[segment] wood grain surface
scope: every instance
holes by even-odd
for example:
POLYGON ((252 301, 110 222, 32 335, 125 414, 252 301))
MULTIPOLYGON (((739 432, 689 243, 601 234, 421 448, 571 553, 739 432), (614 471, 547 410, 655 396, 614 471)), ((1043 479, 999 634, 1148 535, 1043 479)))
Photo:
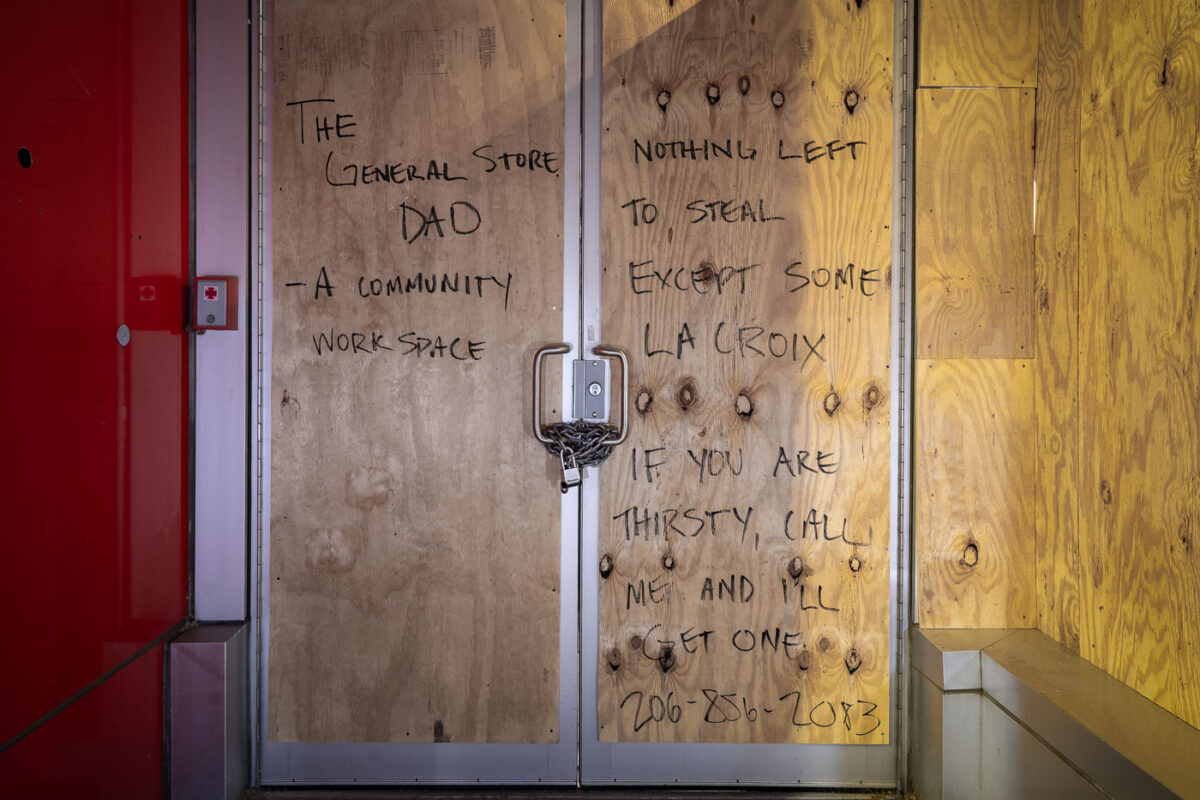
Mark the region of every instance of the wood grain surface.
POLYGON ((1035 176, 1038 194, 1035 239, 1036 301, 1035 322, 1036 338, 1034 367, 1037 479, 1035 486, 1038 621, 1043 631, 1077 653, 1079 649, 1080 564, 1079 557, 1079 279, 1079 95, 1081 80, 1081 0, 1043 0, 1040 6, 1040 35, 1037 98, 1037 138, 1035 176))
POLYGON ((915 514, 920 626, 932 628, 1011 628, 1036 627, 1037 613, 1034 578, 1033 504, 1033 372, 1030 361, 1010 359, 918 359, 916 368, 915 443, 916 447, 915 514))
POLYGON ((1030 358, 1033 354, 1033 139, 1034 91, 1025 89, 925 89, 917 92, 915 220, 917 356, 923 358, 1030 358))
POLYGON ((1081 650, 1085 657, 1194 726, 1200 726, 1200 449, 1200 222, 1200 10, 1195 3, 1154 0, 1147 2, 1086 2, 1083 9, 1080 182, 1080 414, 1082 434, 1080 473, 1082 586, 1081 650))
POLYGON ((889 732, 889 373, 893 6, 888 3, 758 1, 646 2, 605 4, 602 165, 604 339, 630 350, 634 406, 629 443, 601 473, 600 560, 600 591, 599 736, 604 741, 885 743, 889 732))
POLYGON ((533 349, 561 337, 564 78, 563 3, 326 1, 277 0, 275 27, 273 345, 272 349, 268 692, 268 738, 276 742, 553 742, 558 740, 560 497, 555 466, 527 430, 533 349))
POLYGON ((919 12, 918 82, 923 87, 1031 87, 1037 82, 1039 31, 1039 0, 973 0, 966 2, 951 0, 921 0, 919 12))

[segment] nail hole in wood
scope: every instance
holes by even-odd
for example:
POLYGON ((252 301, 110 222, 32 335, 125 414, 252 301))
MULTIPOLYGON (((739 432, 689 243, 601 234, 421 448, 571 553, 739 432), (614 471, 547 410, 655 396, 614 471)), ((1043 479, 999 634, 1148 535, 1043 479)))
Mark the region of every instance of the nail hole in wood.
POLYGON ((837 411, 841 403, 839 395, 835 392, 831 392, 826 395, 823 402, 823 407, 826 413, 831 416, 837 411))
POLYGON ((845 663, 849 674, 853 675, 862 665, 862 660, 861 656, 857 650, 852 648, 847 653, 845 659, 845 663))
POLYGON ((653 397, 648 389, 644 388, 640 390, 635 399, 635 407, 639 414, 644 415, 649 412, 653 404, 653 397))
POLYGON ((721 93, 719 85, 715 83, 710 83, 706 88, 706 99, 710 105, 714 105, 719 102, 721 93))
POLYGON ((599 561, 599 570, 601 577, 607 579, 613 571, 614 565, 613 558, 608 554, 604 554, 599 561))
POLYGON ((748 94, 751 85, 749 75, 743 75, 738 79, 737 86, 739 93, 744 96, 748 94))
POLYGON ((771 102, 774 108, 778 109, 782 108, 785 102, 785 97, 782 91, 776 90, 771 93, 771 102))
POLYGON ((803 573, 804 566, 802 559, 798 556, 791 559, 787 567, 788 574, 794 579, 798 579, 803 573))
POLYGON ((661 89, 657 96, 657 104, 661 111, 665 111, 671 99, 671 92, 665 89, 661 89))

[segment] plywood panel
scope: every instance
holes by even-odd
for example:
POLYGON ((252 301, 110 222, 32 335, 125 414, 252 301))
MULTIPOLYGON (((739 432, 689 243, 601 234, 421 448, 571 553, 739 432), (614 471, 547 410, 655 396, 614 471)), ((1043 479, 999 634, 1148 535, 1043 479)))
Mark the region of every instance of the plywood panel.
POLYGON ((1032 87, 1037 81, 1039 29, 1039 0, 973 0, 966 2, 951 0, 921 0, 919 14, 920 36, 918 81, 920 86, 1032 87))
POLYGON ((1042 0, 1041 7, 1037 120, 1036 174, 1038 201, 1035 237, 1036 313, 1035 388, 1037 481, 1035 487, 1038 620, 1040 629, 1077 653, 1079 649, 1078 461, 1079 457, 1078 376, 1079 275, 1078 204, 1079 112, 1081 45, 1080 0, 1042 0))
POLYGON ((601 473, 600 565, 600 590, 599 737, 608 741, 884 743, 889 731, 889 371, 893 8, 889 2, 716 1, 606 3, 604 24, 603 249, 604 339, 630 349, 634 406, 629 443, 601 473))
POLYGON ((275 33, 273 343, 268 737, 274 741, 429 742, 552 742, 558 740, 559 493, 551 462, 527 431, 532 351, 561 335, 564 6, 557 2, 314 2, 277 0, 275 33))
POLYGON ((932 358, 1030 358, 1033 353, 1032 299, 1033 295, 1032 221, 1033 217, 1033 132, 1034 92, 1021 89, 944 89, 917 92, 915 198, 917 355, 932 358))
POLYGON ((916 455, 915 514, 920 626, 932 628, 1019 628, 1036 626, 1033 526, 1033 371, 1029 360, 985 359, 937 359, 917 361, 915 413, 916 455))
POLYGON ((1081 255, 1080 412, 1083 442, 1081 465, 1081 555, 1085 592, 1081 610, 1081 651, 1091 661, 1194 726, 1200 726, 1200 419, 1196 399, 1200 362, 1200 209, 1200 11, 1193 2, 1085 2, 1084 6, 1080 182, 1081 255))

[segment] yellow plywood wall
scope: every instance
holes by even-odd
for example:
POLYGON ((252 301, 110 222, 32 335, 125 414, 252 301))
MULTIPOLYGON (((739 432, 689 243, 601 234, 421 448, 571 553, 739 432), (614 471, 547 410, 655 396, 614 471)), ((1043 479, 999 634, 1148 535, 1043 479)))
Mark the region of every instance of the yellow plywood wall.
POLYGON ((1038 616, 1040 629, 1075 652, 1079 651, 1080 564, 1079 555, 1079 286, 1079 214, 1078 149, 1081 34, 1080 0, 1043 0, 1040 5, 1036 162, 1035 169, 1038 191, 1037 228, 1035 233, 1036 305, 1035 395, 1037 430, 1033 451, 1036 459, 1035 510, 1038 616))
MULTIPOLYGON (((1026 41, 1035 43, 1036 125, 1027 131, 1021 111, 993 127, 1017 151, 1012 137, 1037 136, 1028 199, 1036 207, 1033 235, 1025 247, 1012 238, 995 258, 1026 264, 1026 247, 1033 253, 1032 272, 1016 275, 1031 288, 1031 359, 1010 361, 1012 353, 958 351, 917 366, 919 620, 927 626, 974 627, 996 624, 988 604, 965 602, 952 556, 956 529, 979 526, 973 519, 1000 503, 993 516, 1012 521, 997 533, 1011 550, 1030 540, 1022 520, 1033 520, 1033 556, 1025 570, 990 575, 994 592, 1036 611, 1022 624, 1033 625, 1194 726, 1200 727, 1200 7, 1181 0, 1044 0, 1011 4, 974 3, 960 12, 923 3, 921 80, 927 86, 985 76, 980 88, 960 91, 996 91, 1000 86, 1029 86, 1030 49, 997 40, 1004 27, 979 24, 1001 6, 1035 24, 1026 41), (955 457, 970 474, 944 469, 947 445, 964 449, 955 457), (987 487, 961 495, 948 512, 943 501, 957 486, 987 487), (1007 356, 985 370, 957 358, 1007 356), (976 427, 955 444, 953 429, 965 418, 976 427), (1002 451, 1021 462, 1021 470, 989 459, 1002 451), (1017 364, 1027 364, 1033 380, 1014 380, 1017 364), (948 384, 934 377, 970 375, 948 384), (984 58, 1011 62, 979 67, 984 58), (963 42, 979 42, 965 55, 963 42)), ((929 205, 953 176, 938 174, 940 154, 928 142, 941 140, 940 130, 924 128, 938 118, 926 112, 917 119, 918 283, 938 258, 958 246, 923 237, 939 229, 922 216, 961 217, 961 209, 929 205)), ((938 343, 949 294, 918 285, 918 355, 930 355, 938 343)), ((962 266, 967 279, 984 285, 995 273, 989 259, 962 266)), ((1015 323, 1008 315, 997 315, 997 338, 1015 323)), ((996 192, 1020 191, 1001 179, 996 192)), ((975 166, 958 163, 962 181, 975 166)))
POLYGON ((562 2, 503 3, 471 0, 319 2, 280 0, 275 4, 274 221, 268 738, 276 742, 553 742, 558 740, 560 498, 553 463, 528 433, 529 369, 535 347, 561 337, 565 10, 562 2))
POLYGON ((601 472, 598 704, 599 737, 604 741, 885 743, 889 732, 889 381, 892 140, 892 4, 885 2, 763 0, 645 1, 605 3, 602 165, 604 338, 630 350, 633 405, 629 443, 601 472))
POLYGON ((1026 89, 956 88, 920 90, 917 100, 917 145, 916 272, 918 357, 925 358, 1029 358, 1032 354, 1033 253, 1031 243, 1033 216, 1033 90, 1026 89))
POLYGON ((919 453, 915 485, 919 494, 914 522, 923 537, 918 579, 923 626, 939 628, 974 626, 991 628, 1034 627, 1036 620, 1031 503, 1012 503, 1013 496, 1030 497, 1034 485, 1027 454, 1033 431, 1033 372, 1027 359, 923 359, 917 364, 915 392, 924 400, 914 426, 919 453))
POLYGON ((1036 4, 1031 0, 1011 3, 924 3, 921 9, 914 190, 916 337, 914 518, 916 537, 919 622, 926 627, 1036 627, 1034 519, 1034 350, 1034 138, 1036 37, 1036 4))
POLYGON ((922 87, 1032 87, 1036 80, 1038 44, 1038 3, 1034 0, 1004 0, 1000 2, 948 0, 922 0, 919 5, 921 23, 918 73, 922 87))
POLYGON ((1200 459, 1200 6, 1179 0, 1138 0, 1131 2, 1086 2, 1082 10, 1079 168, 1080 434, 1080 648, 1084 656, 1195 726, 1200 727, 1200 459))

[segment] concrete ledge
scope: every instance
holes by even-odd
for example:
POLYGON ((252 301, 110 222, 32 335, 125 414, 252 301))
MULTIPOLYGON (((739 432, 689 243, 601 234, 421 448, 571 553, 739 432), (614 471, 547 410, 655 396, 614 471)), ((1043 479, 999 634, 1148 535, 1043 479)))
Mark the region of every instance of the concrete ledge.
POLYGON ((1039 797, 1112 798, 1200 798, 1200 732, 1036 630, 922 630, 911 628, 913 745, 909 756, 913 787, 923 800, 946 798, 1014 798, 1039 797))
POLYGON ((185 632, 168 645, 168 669, 170 693, 170 739, 169 780, 171 800, 236 800, 249 783, 250 740, 246 703, 249 635, 245 624, 221 624, 201 626, 185 632))

